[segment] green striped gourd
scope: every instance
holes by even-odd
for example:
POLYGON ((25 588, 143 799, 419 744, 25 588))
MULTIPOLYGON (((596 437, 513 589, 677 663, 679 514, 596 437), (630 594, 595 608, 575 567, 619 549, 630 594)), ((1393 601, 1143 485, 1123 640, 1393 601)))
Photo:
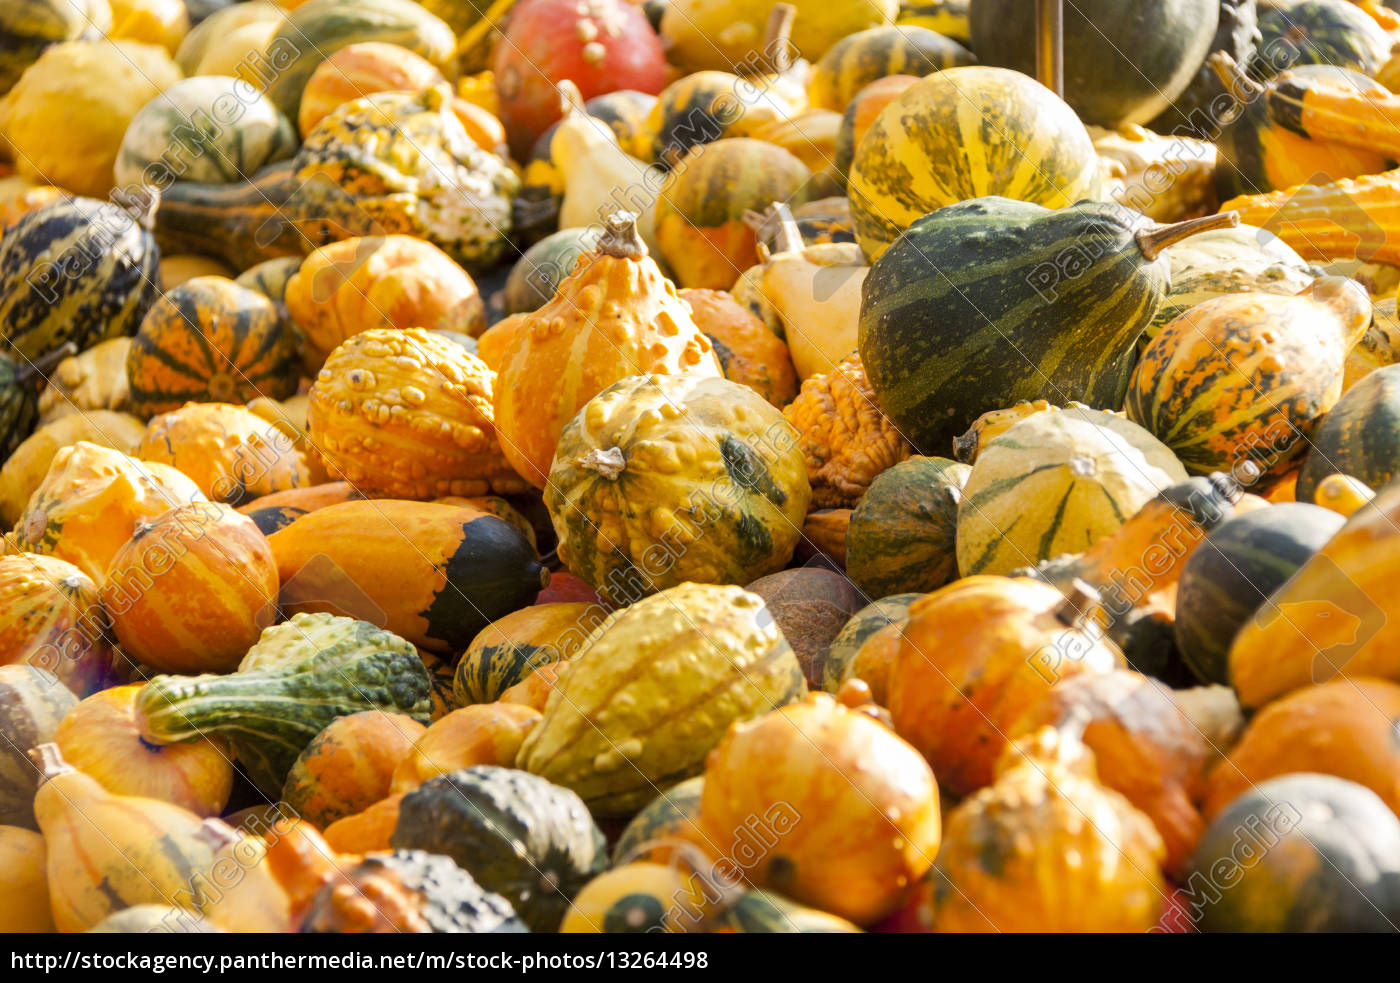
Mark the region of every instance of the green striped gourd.
POLYGON ((52 44, 79 39, 103 37, 112 27, 112 12, 108 0, 8 0, 0 6, 0 96, 8 92, 26 68, 36 60, 45 48, 52 44))
POLYGON ((80 352, 108 338, 135 334, 146 312, 159 295, 159 250, 145 222, 148 216, 141 204, 133 201, 130 210, 108 201, 76 197, 59 201, 24 217, 0 238, 0 326, 6 349, 32 361, 72 340, 80 352))
POLYGON ((144 686, 136 701, 144 739, 163 745, 215 734, 225 735, 252 782, 266 795, 277 798, 298 755, 322 729, 338 717, 369 709, 406 714, 427 725, 431 706, 429 675, 412 643, 366 622, 327 614, 295 614, 291 620, 266 629, 235 672, 227 675, 157 676, 144 686))
POLYGON ((1303 0, 1286 4, 1261 3, 1258 20, 1261 39, 1253 69, 1264 76, 1273 74, 1279 58, 1274 55, 1280 48, 1288 54, 1288 65, 1331 65, 1355 70, 1367 76, 1374 76, 1390 57, 1392 39, 1371 16, 1352 3, 1341 0, 1303 0))
POLYGON ((324 59, 350 44, 370 41, 400 45, 427 59, 451 78, 455 76, 452 63, 456 48, 456 36, 448 25, 413 0, 311 0, 291 11, 263 54, 276 73, 265 94, 289 120, 297 120, 303 90, 311 75, 324 59))
POLYGON ((976 60, 972 53, 955 41, 925 27, 886 25, 848 35, 829 49, 814 66, 808 86, 808 94, 812 106, 842 112, 861 88, 878 78, 898 74, 925 76, 937 71, 957 66, 973 64, 976 60))
POLYGON ((857 146, 849 172, 848 191, 858 240, 867 256, 877 259, 912 222, 940 207, 980 196, 1001 196, 1058 208, 1100 194, 1100 165, 1089 134, 1072 110, 1049 90, 1023 74, 995 68, 964 66, 938 72, 909 87, 881 111, 857 146))
POLYGON ((904 591, 931 592, 957 577, 955 546, 958 509, 963 488, 972 470, 966 465, 944 458, 913 456, 879 473, 854 509, 846 537, 847 574, 866 596, 877 598, 904 591))
POLYGON ((599 604, 584 602, 561 602, 531 605, 488 624, 470 643, 458 662, 453 681, 454 700, 461 706, 497 701, 505 690, 518 684, 540 666, 569 659, 605 618, 608 611, 599 604))
POLYGON ((956 537, 957 562, 962 575, 1002 574, 1065 554, 1080 553, 1117 529, 1164 488, 1187 479, 1186 471, 1168 447, 1142 428, 1115 414, 1085 408, 1035 412, 993 439, 980 451, 963 491, 956 537))
POLYGON ((1400 473, 1400 363, 1378 368, 1355 383, 1329 411, 1313 435, 1297 479, 1296 498, 1298 502, 1313 502, 1318 483, 1329 475, 1339 473, 1351 476, 1377 490, 1400 473))
POLYGON ((920 219, 873 265, 863 285, 858 351, 883 411, 923 454, 940 455, 984 412, 1042 398, 1059 405, 1074 400, 1109 410, 1122 406, 1138 338, 1167 293, 1166 248, 1196 232, 1235 224, 1234 212, 1161 227, 1115 203, 1083 202, 1057 210, 999 196, 952 204, 920 219))
POLYGON ((64 359, 76 353, 76 348, 69 342, 62 348, 48 353, 36 361, 16 360, 0 354, 0 462, 6 461, 19 445, 33 433, 39 422, 39 394, 51 372, 64 359))
POLYGON ((935 31, 964 45, 969 45, 971 36, 969 14, 970 0, 901 0, 896 21, 898 25, 920 26, 935 31))
POLYGON ((687 844, 704 835, 697 824, 705 777, 701 775, 682 782, 659 794, 629 821, 617 839, 613 852, 613 865, 618 866, 637 861, 663 862, 675 852, 684 852, 687 844))
POLYGON ((823 669, 822 689, 835 695, 851 674, 850 669, 856 656, 871 637, 891 625, 907 622, 909 605, 925 595, 921 593, 910 592, 892 595, 873 602, 856 613, 838 633, 831 643, 823 669))

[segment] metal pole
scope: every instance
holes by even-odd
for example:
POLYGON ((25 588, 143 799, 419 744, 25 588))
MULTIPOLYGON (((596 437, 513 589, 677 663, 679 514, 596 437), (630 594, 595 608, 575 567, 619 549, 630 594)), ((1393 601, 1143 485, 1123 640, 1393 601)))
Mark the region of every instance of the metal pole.
POLYGON ((1064 92, 1063 73, 1063 0, 1036 0, 1036 27, 1037 79, 1063 99, 1064 92))

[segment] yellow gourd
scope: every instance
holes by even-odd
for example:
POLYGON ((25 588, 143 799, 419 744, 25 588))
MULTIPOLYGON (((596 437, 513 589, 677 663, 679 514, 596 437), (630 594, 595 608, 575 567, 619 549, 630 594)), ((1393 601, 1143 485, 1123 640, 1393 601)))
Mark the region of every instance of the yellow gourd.
POLYGON ((34 490, 40 485, 48 471, 54 457, 62 448, 84 441, 132 454, 145 435, 146 425, 130 414, 99 410, 89 410, 58 418, 43 425, 16 449, 0 470, 0 524, 11 526, 19 519, 34 490))
POLYGON ((4 872, 5 890, 0 893, 0 933, 51 933, 56 931, 50 909, 46 870, 46 849, 44 837, 37 832, 13 826, 0 826, 0 871, 4 872))

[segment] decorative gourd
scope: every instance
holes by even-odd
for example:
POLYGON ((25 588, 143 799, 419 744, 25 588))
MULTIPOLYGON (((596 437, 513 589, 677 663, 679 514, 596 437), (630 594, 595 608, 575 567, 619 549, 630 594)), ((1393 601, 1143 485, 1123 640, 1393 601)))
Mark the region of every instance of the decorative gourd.
POLYGON ((105 418, 102 411, 124 411, 129 409, 129 389, 125 369, 126 357, 133 340, 126 336, 101 342, 75 356, 63 359, 48 375, 48 385, 39 396, 40 419, 44 424, 64 417, 96 412, 99 419, 105 418))
POLYGON ((847 180, 857 147, 864 135, 884 108, 913 84, 919 82, 919 77, 913 75, 893 74, 871 81, 850 98, 844 110, 836 139, 833 165, 843 184, 847 180))
POLYGON ((46 843, 39 833, 13 826, 0 826, 0 864, 6 872, 7 890, 0 900, 0 931, 7 933, 52 933, 56 931, 51 913, 46 870, 46 843))
POLYGON ((159 252, 148 228, 132 216, 145 216, 135 204, 130 212, 114 203, 78 197, 58 201, 24 217, 0 238, 0 323, 6 351, 32 362, 72 341, 80 351, 111 337, 134 334, 159 292, 157 273, 159 252))
POLYGON ((477 355, 490 368, 499 375, 504 366, 506 355, 511 347, 516 329, 527 320, 525 313, 508 316, 492 325, 478 338, 477 355))
POLYGON ((1295 251, 1269 232, 1252 226, 1241 226, 1202 232, 1168 250, 1170 288, 1168 294, 1138 341, 1139 350, 1145 349, 1166 325, 1199 304, 1223 295, 1256 292, 1293 296, 1304 290, 1318 278, 1319 270, 1309 266, 1295 251))
POLYGON ((141 108, 125 131, 115 164, 116 185, 143 184, 161 188, 179 179, 214 184, 242 181, 264 166, 289 157, 296 151, 296 134, 290 122, 250 82, 221 76, 199 76, 178 81, 141 108))
POLYGON ((113 556, 129 538, 137 522, 154 517, 175 506, 205 500, 197 486, 177 470, 158 463, 142 462, 109 448, 81 441, 57 452, 42 483, 35 490, 11 533, 6 538, 8 551, 50 555, 74 564, 95 583, 103 582, 113 556))
POLYGON ((678 784, 660 793, 628 822, 617 839, 613 852, 614 867, 636 862, 668 863, 687 852, 687 845, 704 847, 705 839, 697 821, 705 778, 701 775, 678 784))
POLYGON ((658 100, 657 95, 632 89, 621 89, 586 100, 584 107, 589 115, 606 123, 612 131, 622 149, 638 160, 650 160, 651 135, 647 130, 647 121, 658 100))
POLYGON ((405 235, 355 237, 330 244, 313 252, 286 284, 285 299, 288 312, 304 336, 306 365, 313 373, 343 341, 370 329, 425 329, 454 331, 474 336, 485 330, 484 303, 472 278, 437 247, 421 239, 405 235))
POLYGON ((712 911, 711 893, 702 879, 675 864, 640 861, 625 864, 602 873, 587 883, 574 898, 558 929, 562 934, 601 933, 607 934, 682 933, 699 931, 712 911))
POLYGON ((58 362, 72 354, 75 349, 72 343, 66 343, 63 348, 47 354, 34 363, 22 357, 20 362, 0 354, 0 424, 4 429, 0 433, 0 458, 8 459, 25 440, 31 436, 39 421, 38 399, 40 390, 45 384, 45 376, 58 362))
POLYGON ((364 810, 389 795, 394 770, 410 753, 414 744, 427 730, 420 722, 404 714, 370 710, 338 717, 317 734, 298 756, 289 772, 280 798, 296 815, 322 829, 337 820, 364 810))
POLYGON ((1239 741, 1212 770, 1201 800, 1204 814, 1213 818, 1253 786, 1280 775, 1298 772, 1315 772, 1352 780, 1373 790, 1393 812, 1400 813, 1400 790, 1394 780, 1400 754, 1393 739, 1394 721, 1400 714, 1400 684, 1355 674, 1298 690, 1268 704, 1251 718, 1239 741))
MULTIPOLYGON (((504 160, 478 147, 452 109, 450 89, 442 86, 417 93, 387 92, 352 101, 334 110, 308 135, 294 158, 260 170, 250 182, 232 187, 178 181, 162 191, 156 231, 168 249, 215 254, 240 270, 274 257, 305 255, 314 247, 350 237, 407 234, 428 240, 468 269, 490 266, 501 254, 512 228, 511 199, 520 182, 504 160)), ((312 0, 355 7, 361 0, 312 0)))
POLYGON ((190 401, 243 403, 263 394, 279 400, 295 393, 298 377, 298 339, 268 298, 222 277, 197 277, 172 290, 154 304, 144 318, 128 353, 126 366, 133 412, 145 417, 175 409, 190 401))
MULTIPOLYGON (((668 60, 686 72, 740 66, 760 71, 775 52, 765 45, 765 26, 777 2, 739 3, 716 3, 699 0, 678 0, 668 6, 662 17, 660 31, 666 42, 668 60)), ((833 45, 851 33, 894 21, 899 9, 898 0, 797 0, 789 47, 811 61, 818 59, 833 45)))
POLYGON ((516 766, 578 792, 595 816, 629 816, 657 793, 701 771, 706 753, 719 741, 729 724, 789 703, 805 692, 801 666, 760 598, 737 587, 684 584, 638 602, 609 618, 575 657, 551 693, 541 721, 526 736, 516 766))
POLYGON ((504 311, 508 315, 534 312, 549 301, 562 281, 573 271, 580 257, 594 249, 601 235, 601 229, 595 225, 586 227, 562 228, 531 246, 513 265, 504 289, 504 311))
MULTIPOLYGON (((27 68, 0 105, 0 130, 20 175, 36 183, 53 184, 68 191, 96 199, 105 198, 114 188, 113 166, 126 128, 142 106, 181 78, 179 70, 162 48, 133 41, 101 40, 73 40, 51 45, 27 68), (65 120, 67 125, 55 125, 55 120, 65 120)), ((120 238, 120 226, 113 226, 106 233, 120 238)), ((110 252, 110 242, 101 247, 110 252)))
POLYGON ((500 97, 500 117, 507 127, 512 151, 522 158, 542 132, 561 116, 556 85, 562 80, 572 80, 586 100, 622 88, 655 94, 665 85, 665 60, 661 42, 638 7, 620 0, 589 0, 581 5, 573 0, 522 0, 514 6, 490 61, 500 97))
POLYGON ((568 669, 569 663, 558 662, 544 664, 529 672, 521 682, 503 691, 498 702, 504 704, 517 704, 531 709, 540 714, 544 713, 550 696, 556 687, 560 676, 568 669))
POLYGON ((942 586, 958 576, 956 549, 957 518, 963 490, 972 469, 947 459, 915 456, 896 464, 876 476, 856 506, 847 535, 847 573, 865 595, 877 598, 903 591, 929 592, 942 586))
POLYGON ((219 736, 194 735, 190 741, 172 745, 156 745, 142 740, 135 707, 140 684, 109 688, 83 699, 64 716, 52 739, 68 763, 96 780, 112 794, 149 798, 169 802, 202 816, 218 816, 226 806, 232 786, 234 771, 228 746, 219 736))
POLYGON ((797 398, 784 408, 783 415, 798 433, 798 446, 804 457, 814 505, 819 508, 855 507, 879 473, 907 458, 913 449, 878 407, 859 356, 853 353, 828 374, 811 375, 803 384, 797 398))
POLYGON ((419 54, 400 45, 378 41, 367 41, 349 45, 331 53, 311 73, 302 92, 296 123, 303 138, 329 113, 343 104, 375 93, 387 91, 419 91, 447 81, 437 67, 419 54))
POLYGON ((376 501, 351 501, 309 512, 268 538, 277 560, 284 611, 337 611, 375 621, 431 653, 461 651, 487 623, 529 603, 549 579, 527 539, 508 522, 474 509, 388 499, 376 501))
POLYGON ((528 931, 504 897, 483 890, 470 875, 446 857, 418 851, 398 851, 366 857, 321 888, 308 907, 299 931, 306 933, 519 933, 528 931))
POLYGON ((160 45, 173 55, 190 27, 190 17, 184 0, 110 0, 114 26, 107 36, 112 39, 134 40, 160 45))
POLYGON ((1170 223, 1212 211, 1219 203, 1212 183, 1218 163, 1218 153, 1212 143, 1182 135, 1164 136, 1135 124, 1126 124, 1112 131, 1090 126, 1089 131, 1102 168, 1102 198, 1134 208, 1156 221, 1170 223), (1164 182, 1163 174, 1174 175, 1170 182, 1164 182))
POLYGON ((774 201, 800 202, 810 173, 798 158, 774 145, 747 138, 724 138, 695 148, 679 160, 660 189, 655 210, 655 226, 662 253, 681 286, 727 290, 734 285, 738 273, 759 261, 754 230, 743 220, 747 211, 765 208, 774 201))
POLYGON ((53 557, 23 553, 0 557, 0 663, 30 665, 52 672, 70 691, 85 697, 109 684, 114 662, 108 618, 93 580, 72 564, 53 557))
POLYGON ((50 185, 32 185, 22 177, 12 176, 0 179, 0 239, 5 230, 16 224, 27 215, 68 197, 67 193, 50 185))
POLYGON ((1375 498, 1375 492, 1357 479, 1342 474, 1332 474, 1320 481, 1314 493, 1314 501, 1319 505, 1344 517, 1348 518, 1375 498))
MULTIPOLYGON (((268 43, 285 18, 285 9, 267 0, 254 0, 254 2, 236 3, 210 12, 196 23, 181 41, 175 53, 175 62, 185 76, 208 75, 224 75, 245 78, 262 88, 266 80, 258 71, 267 72, 269 66, 264 55, 268 43)), ((200 5, 196 0, 187 6, 192 11, 200 5)))
POLYGON ((1223 297, 1193 308, 1166 327, 1144 352, 1129 383, 1126 415, 1168 444, 1191 473, 1235 470, 1242 455, 1251 460, 1267 488, 1300 461, 1318 421, 1340 398, 1346 351, 1360 338, 1370 318, 1370 301, 1361 287, 1343 278, 1323 277, 1295 298, 1252 293, 1223 297))
POLYGON ((1166 847, 1164 869, 1180 879, 1206 825, 1193 800, 1203 788, 1206 768, 1217 756, 1206 735, 1198 729, 1177 704, 1172 691, 1158 681, 1131 671, 1117 671, 1112 673, 1075 676, 1057 684, 1007 733, 1010 739, 1035 734, 1043 725, 1081 734, 1085 746, 1093 753, 1099 782, 1119 793, 1152 820, 1166 847))
POLYGON ((251 780, 267 796, 278 796, 297 757, 324 727, 338 717, 369 709, 405 714, 425 723, 430 703, 427 672, 412 646, 400 637, 364 622, 336 616, 297 614, 291 620, 265 630, 233 675, 158 676, 144 686, 136 701, 143 739, 169 745, 199 735, 224 734, 251 780))
POLYGON ((972 53, 954 40, 927 28, 901 25, 889 25, 869 29, 848 35, 831 46, 814 65, 808 85, 808 94, 812 106, 842 112, 862 88, 880 78, 902 74, 922 77, 950 67, 973 64, 976 60, 972 53))
POLYGON ((749 891, 711 919, 707 931, 711 933, 776 934, 804 934, 857 933, 862 931, 858 926, 834 915, 796 904, 776 894, 760 890, 749 891))
POLYGON ((1293 119, 1273 110, 1278 85, 1294 92, 1322 86, 1339 96, 1344 92, 1360 105, 1390 95, 1385 87, 1363 74, 1343 68, 1321 65, 1296 65, 1265 87, 1249 78, 1245 68, 1223 53, 1209 59, 1226 93, 1220 98, 1232 100, 1242 109, 1222 126, 1216 125, 1220 161, 1213 180, 1220 200, 1277 191, 1316 180, 1318 175, 1326 175, 1328 179, 1349 178, 1383 171, 1388 164, 1379 141, 1359 146, 1311 133, 1302 126, 1300 104, 1293 119))
POLYGON ((793 117, 775 120, 751 132, 753 138, 776 146, 797 158, 814 175, 812 187, 825 186, 830 180, 824 173, 835 157, 836 138, 841 119, 840 113, 826 109, 808 108, 793 117))
POLYGON ((919 220, 872 268, 863 285, 858 348, 882 409, 921 452, 938 454, 982 412, 1042 398, 1114 409, 1120 406, 1134 362, 1137 338, 1166 295, 1167 271, 1164 250, 1198 232, 1235 224, 1229 213, 1160 227, 1123 206, 1085 201, 1057 210, 1002 198, 983 198, 947 206, 919 220), (926 276, 931 257, 937 262, 941 276, 926 276))
POLYGON ((840 706, 829 694, 818 693, 757 720, 734 726, 708 758, 699 821, 702 829, 725 858, 736 858, 754 831, 746 826, 756 816, 777 841, 757 865, 745 869, 745 880, 860 924, 870 924, 892 911, 908 886, 927 873, 940 846, 939 791, 932 772, 917 751, 871 718, 840 706), (807 817, 820 815, 818 823, 804 822, 807 817))
POLYGON ((1122 658, 1094 623, 1100 612, 1092 589, 1068 597, 1050 586, 1026 579, 974 576, 957 581, 912 603, 886 687, 895 731, 918 748, 931 763, 942 787, 954 795, 967 795, 990 783, 1007 730, 1040 700, 1053 684, 1068 677, 1111 671, 1122 658))
POLYGON ((681 583, 744 583, 782 568, 791 558, 811 496, 797 435, 775 408, 745 386, 695 373, 627 377, 592 399, 563 431, 544 499, 559 540, 559 559, 605 598, 620 604, 681 583), (650 504, 644 510, 634 508, 642 499, 650 504))
POLYGON ((53 673, 32 665, 0 664, 0 824, 37 830, 33 807, 34 794, 38 784, 38 775, 28 755, 34 747, 51 742, 63 718, 79 700, 53 673))
POLYGON ((934 880, 934 925, 938 932, 1147 932, 1157 923, 1166 890, 1160 868, 1165 852, 1162 839, 1149 819, 1120 794, 1095 781, 1094 756, 1073 733, 1046 728, 1005 749, 994 784, 961 803, 948 817, 934 880))
POLYGON ((511 703, 492 703, 468 706, 453 711, 435 721, 415 742, 393 773, 390 792, 394 794, 408 793, 441 775, 477 766, 512 766, 526 734, 540 721, 540 713, 532 707, 511 703))
POLYGON ((240 505, 261 496, 312 485, 316 476, 301 447, 279 427, 241 406, 217 402, 193 402, 155 417, 133 455, 139 459, 173 467, 192 480, 210 501, 240 505))
MULTIPOLYGON (((800 379, 831 372, 856 348, 862 285, 868 270, 858 246, 849 242, 832 242, 806 246, 797 220, 784 203, 775 201, 762 218, 751 212, 744 220, 753 225, 766 250, 757 289, 768 311, 760 315, 787 339, 794 366, 800 379)), ((734 287, 737 297, 741 287, 734 287)))
POLYGON ((695 323, 711 342, 726 379, 748 386, 776 407, 783 408, 797 396, 798 380, 787 345, 758 318, 726 292, 707 289, 684 289, 679 292, 681 298, 690 306, 695 323))
MULTIPOLYGON (((1396 298, 1390 298, 1373 304, 1373 319, 1366 332, 1347 354, 1343 386, 1343 393, 1349 392, 1365 376, 1379 368, 1400 362, 1400 317, 1397 317, 1396 298)), ((44 397, 41 393, 41 411, 44 397)))
POLYGON ((1287 503, 1238 515, 1210 534, 1202 545, 1186 560, 1177 595, 1175 619, 1175 641, 1185 664, 1205 683, 1227 683, 1227 659, 1232 639, 1279 587, 1341 528, 1344 518, 1312 504, 1287 503))
POLYGON ((198 276, 213 276, 230 277, 234 273, 223 261, 209 257, 196 255, 168 254, 161 257, 159 268, 159 284, 162 292, 167 292, 184 283, 198 276))
POLYGON ((0 58, 0 95, 7 93, 19 79, 25 69, 36 61, 45 49, 51 45, 80 38, 101 37, 112 27, 112 11, 107 0, 35 0, 7 5, 0 15, 0 32, 6 39, 5 49, 0 58))
POLYGON ((1186 472, 1168 448, 1138 426, 1116 415, 1093 410, 1068 408, 1030 415, 985 444, 964 486, 957 519, 956 546, 958 568, 963 575, 1004 573, 1067 553, 1080 553, 1115 531, 1162 489, 1187 479, 1186 472))
POLYGON ((832 641, 824 667, 822 690, 835 695, 847 680, 863 679, 869 687, 872 700, 882 706, 887 704, 888 695, 887 684, 889 667, 898 651, 900 633, 908 618, 908 608, 923 594, 903 593, 885 597, 864 607, 852 617, 832 641))
POLYGON ((130 539, 113 555, 100 594, 124 653, 157 671, 188 674, 233 671, 263 630, 277 618, 277 561, 267 540, 251 519, 218 502, 198 502, 173 508, 150 520, 138 522, 130 539))
POLYGON ((479 766, 436 777, 404 797, 391 843, 397 849, 414 849, 449 856, 486 889, 505 896, 534 932, 556 931, 574 895, 592 878, 607 867, 606 841, 577 795, 535 776, 508 768, 479 766))
POLYGON ((1328 775, 1304 773, 1271 779, 1241 793, 1207 828, 1194 858, 1191 884, 1229 872, 1229 890, 1207 892, 1196 902, 1198 930, 1211 932, 1391 932, 1399 902, 1395 885, 1400 873, 1400 823, 1375 794, 1361 785, 1328 775))
POLYGON ((398 818, 399 806, 403 797, 403 793, 390 795, 362 811, 332 823, 324 831, 325 840, 334 849, 343 854, 361 855, 389 851, 389 841, 398 818))
POLYGON ((453 686, 454 697, 462 706, 490 703, 498 699, 505 690, 519 683, 532 671, 542 665, 569 660, 609 613, 601 605, 587 602, 538 604, 515 611, 489 624, 470 642, 457 664, 453 686))
POLYGON ((295 488, 258 497, 239 507, 238 511, 260 522, 260 513, 285 510, 297 516, 332 505, 364 498, 355 488, 346 482, 330 482, 307 487, 295 488))
MULTIPOLYGON (((1064 90, 1067 101, 1085 122, 1113 128, 1125 123, 1147 124, 1185 91, 1211 47, 1218 26, 1219 0, 1173 0, 1130 12, 1104 0, 1090 0, 1064 13, 1064 90)), ((1036 69, 1036 20, 1033 9, 1012 0, 995 0, 970 5, 972 48, 983 62, 1033 74, 1036 69)))
POLYGON ((361 332, 345 340, 326 361, 310 390, 309 425, 311 441, 320 449, 332 472, 369 497, 429 498, 523 491, 528 487, 509 465, 493 419, 492 392, 497 386, 497 375, 475 356, 431 331, 385 327, 361 332))
POLYGON ((524 318, 512 332, 498 372, 494 404, 496 423, 506 458, 524 479, 543 489, 562 432, 583 405, 618 380, 633 375, 688 373, 701 377, 721 375, 711 344, 696 326, 689 309, 657 267, 638 236, 633 213, 614 212, 596 249, 584 256, 550 302, 524 318))
POLYGON ((97 780, 67 765, 55 744, 41 744, 31 754, 41 779, 34 801, 35 814, 48 847, 47 874, 54 923, 59 932, 81 932, 93 927, 118 910, 144 903, 196 907, 199 882, 207 877, 214 860, 214 849, 195 835, 200 827, 200 817, 179 806, 155 799, 116 795, 106 790, 97 780))
POLYGON ((804 565, 817 557, 824 557, 843 570, 846 562, 846 538, 853 509, 817 509, 809 512, 803 526, 802 537, 794 551, 794 559, 804 565))
POLYGON ((188 908, 163 904, 148 903, 134 905, 117 911, 86 931, 87 934, 223 934, 225 930, 213 924, 188 908))
POLYGON ((1372 488, 1379 488, 1391 480, 1400 468, 1400 455, 1392 438, 1400 425, 1395 414, 1400 413, 1400 364, 1377 369, 1363 378, 1334 405, 1311 436, 1299 475, 1296 494, 1300 502, 1314 501, 1319 483, 1326 476, 1337 473, 1353 476, 1372 488))
MULTIPOLYGON (((1288 53, 1288 63, 1333 65, 1353 69, 1367 76, 1374 76, 1390 57, 1392 39, 1371 17, 1351 3, 1340 0, 1305 0, 1281 8, 1262 4, 1258 20, 1261 37, 1260 50, 1268 52, 1280 47, 1288 53)), ((1256 69, 1265 69, 1256 58, 1256 69)))
POLYGON ((867 257, 878 258, 913 221, 940 207, 979 196, 996 195, 1057 208, 1098 195, 1099 165, 1090 137, 1072 110, 1049 90, 1025 75, 997 68, 966 66, 941 71, 909 87, 883 110, 861 140, 851 164, 848 189, 858 240, 867 257), (964 145, 986 148, 975 163, 954 149, 964 145), (989 144, 981 138, 984 125, 1000 136, 989 144))
POLYGON ((796 655, 811 689, 821 689, 829 646, 850 618, 864 606, 865 598, 845 576, 827 569, 808 568, 783 570, 760 578, 748 584, 745 589, 761 598, 796 655))
MULTIPOLYGON (((1219 97, 1228 94, 1228 88, 1221 83, 1207 56, 1197 68, 1186 88, 1162 113, 1146 125, 1154 132, 1160 134, 1181 134, 1209 140, 1223 121, 1218 114, 1212 114, 1211 105, 1220 106, 1219 97)), ((1219 18, 1215 36, 1210 45, 1210 53, 1220 52, 1229 56, 1240 65, 1250 65, 1256 56, 1260 35, 1258 29, 1258 3, 1254 0, 1218 0, 1219 18)), ((1264 53, 1271 63, 1287 60, 1287 48, 1264 53)))
MULTIPOLYGON (((669 84, 659 95, 645 126, 650 145, 646 158, 663 168, 672 168, 695 148, 724 137, 745 137, 772 123, 795 116, 807 107, 806 92, 792 80, 773 76, 773 84, 764 84, 762 79, 752 81, 726 71, 706 70, 687 75, 669 84)), ((780 46, 777 50, 780 60, 784 49, 780 46)))

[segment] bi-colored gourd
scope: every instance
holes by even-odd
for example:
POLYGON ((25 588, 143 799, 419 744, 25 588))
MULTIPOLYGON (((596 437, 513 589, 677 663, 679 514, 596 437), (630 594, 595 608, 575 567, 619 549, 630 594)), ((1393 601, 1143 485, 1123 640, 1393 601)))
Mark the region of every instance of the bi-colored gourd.
POLYGON ((540 719, 540 712, 533 707, 502 701, 459 708, 434 721, 414 742, 412 747, 394 770, 388 794, 406 794, 440 775, 478 766, 513 766, 524 738, 540 719))
POLYGON ((34 747, 51 742, 63 718, 78 703, 78 698, 52 673, 35 665, 0 665, 0 752, 0 824, 37 829, 33 806, 39 775, 27 755, 34 747))
POLYGON ((52 673, 70 690, 80 696, 87 696, 110 684, 114 661, 108 621, 95 582, 74 565, 52 556, 22 553, 0 557, 0 654, 0 663, 34 666, 52 673))
POLYGON ((518 684, 532 671, 542 665, 569 660, 609 612, 601 604, 585 602, 539 603, 509 614, 487 625, 469 644, 456 665, 453 687, 454 695, 460 706, 489 703, 499 699, 504 691, 518 684))
POLYGON ((775 406, 782 409, 797 396, 798 380, 788 346, 760 319, 727 292, 699 288, 680 290, 680 296, 690 306, 695 323, 711 342, 726 379, 749 386, 775 406))
POLYGON ((302 90, 296 123, 301 136, 306 137, 325 116, 343 104, 374 93, 388 91, 418 91, 447 81, 438 67, 418 53, 399 44, 382 41, 361 41, 331 52, 311 74, 302 90))
POLYGON ((948 459, 916 456, 895 464, 875 477, 854 509, 846 535, 846 570, 851 579, 869 597, 876 598, 907 591, 929 592, 943 586, 958 575, 956 548, 957 519, 963 490, 972 469, 948 459))
POLYGON ((297 816, 321 829, 342 818, 364 810, 389 795, 394 771, 410 752, 414 743, 427 731, 423 724, 406 714, 369 710, 335 718, 298 755, 288 774, 280 798, 297 816))
POLYGON ((917 26, 889 25, 869 29, 848 35, 829 48, 814 65, 808 85, 809 98, 813 106, 842 112, 862 88, 880 78, 901 74, 923 77, 943 69, 975 63, 975 57, 959 43, 933 30, 917 26))

